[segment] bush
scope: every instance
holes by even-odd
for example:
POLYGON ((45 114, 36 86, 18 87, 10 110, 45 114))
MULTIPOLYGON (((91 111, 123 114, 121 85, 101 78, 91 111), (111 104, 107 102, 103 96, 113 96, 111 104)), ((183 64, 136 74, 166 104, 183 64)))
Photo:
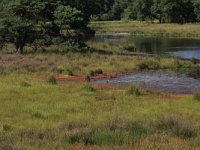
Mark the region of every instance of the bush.
POLYGON ((57 81, 55 77, 54 76, 50 76, 47 81, 49 84, 57 84, 57 81))
POLYGON ((126 96, 127 95, 140 96, 141 95, 141 91, 134 85, 132 85, 129 87, 128 88, 125 92, 126 96))

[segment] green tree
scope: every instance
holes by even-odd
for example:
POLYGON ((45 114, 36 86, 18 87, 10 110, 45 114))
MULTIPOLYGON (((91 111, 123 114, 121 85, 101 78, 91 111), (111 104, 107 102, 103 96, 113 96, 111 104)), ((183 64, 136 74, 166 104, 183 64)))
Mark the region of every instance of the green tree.
POLYGON ((42 46, 42 45, 46 47, 51 45, 56 44, 67 41, 74 38, 73 36, 77 37, 81 35, 86 35, 90 30, 87 26, 89 20, 84 18, 84 14, 79 10, 75 8, 68 5, 64 5, 65 3, 59 0, 21 0, 17 3, 10 2, 10 3, 5 10, 1 11, 3 15, 4 14, 0 23, 0 31, 1 29, 0 37, 1 43, 13 43, 17 51, 23 52, 24 47, 27 45, 42 46))

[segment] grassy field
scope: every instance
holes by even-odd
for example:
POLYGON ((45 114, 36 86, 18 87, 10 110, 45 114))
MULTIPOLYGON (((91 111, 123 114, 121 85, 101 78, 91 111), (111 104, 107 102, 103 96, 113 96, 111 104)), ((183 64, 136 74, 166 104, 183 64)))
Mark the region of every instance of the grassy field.
POLYGON ((75 74, 83 74, 87 75, 92 70, 99 68, 103 70, 104 74, 149 69, 167 68, 188 67, 194 66, 191 61, 184 61, 172 58, 137 57, 112 55, 101 55, 96 53, 80 54, 69 54, 64 55, 56 54, 44 54, 14 55, 2 54, 0 59, 1 63, 0 87, 0 115, 0 149, 62 149, 199 149, 200 132, 199 127, 200 119, 198 95, 194 99, 192 95, 178 95, 159 93, 139 89, 134 86, 128 88, 108 87, 110 88, 103 87, 89 83, 78 83, 60 82, 56 84, 42 80, 38 77, 43 76, 57 75, 64 76, 66 71, 70 69, 75 74), (148 65, 148 69, 142 67, 148 65))
MULTIPOLYGON (((103 85, 97 85, 90 82, 56 82, 52 76, 69 77, 69 76, 80 75, 84 78, 89 76, 97 70, 101 70, 103 74, 109 77, 122 73, 146 70, 163 69, 172 69, 197 67, 193 61, 181 60, 177 58, 167 58, 156 56, 126 56, 118 55, 119 50, 126 45, 109 46, 101 45, 90 43, 93 48, 106 50, 104 54, 98 52, 78 53, 40 53, 20 55, 16 54, 8 54, 8 52, 2 51, 0 58, 0 143, 0 150, 36 150, 88 149, 120 149, 126 149, 153 150, 157 149, 170 150, 177 150, 200 149, 200 95, 179 95, 164 93, 160 93, 138 88, 133 85, 126 88, 103 85), (45 76, 47 80, 42 80, 45 76)), ((9 52, 12 53, 12 48, 9 48, 9 52)))
POLYGON ((128 33, 134 36, 138 36, 153 37, 151 36, 160 37, 165 37, 184 38, 200 38, 200 26, 197 22, 197 24, 182 24, 184 25, 176 24, 161 24, 148 22, 130 21, 112 21, 106 22, 100 21, 102 22, 92 22, 90 25, 91 27, 97 31, 97 33, 128 33))

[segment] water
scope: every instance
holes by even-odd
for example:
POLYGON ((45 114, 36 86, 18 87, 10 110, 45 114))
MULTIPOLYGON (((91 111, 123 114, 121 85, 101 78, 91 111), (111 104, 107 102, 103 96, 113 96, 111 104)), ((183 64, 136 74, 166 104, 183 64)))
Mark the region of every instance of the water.
POLYGON ((187 39, 167 38, 152 38, 138 37, 134 37, 129 35, 123 34, 118 34, 114 35, 110 34, 99 34, 98 36, 97 34, 93 40, 93 41, 102 42, 109 44, 116 44, 114 43, 121 44, 134 44, 136 47, 137 51, 144 52, 152 54, 166 55, 177 56, 183 58, 192 59, 190 58, 195 58, 200 60, 200 40, 194 39, 187 39))
POLYGON ((180 73, 178 74, 172 71, 168 70, 159 70, 155 71, 148 71, 136 73, 119 77, 111 79, 103 79, 95 81, 93 82, 100 83, 105 83, 113 85, 124 86, 130 86, 128 85, 134 84, 140 87, 157 91, 161 92, 165 92, 181 94, 190 94, 200 92, 200 80, 198 79, 196 79, 185 74, 180 73))
MULTIPOLYGON (((123 86, 127 86, 131 84, 135 84, 141 87, 162 92, 166 92, 182 94, 190 94, 200 92, 200 69, 196 68, 186 70, 182 70, 172 71, 166 70, 148 71, 127 75, 119 77, 112 79, 103 79, 94 82, 99 83, 107 83, 115 85, 123 86)), ((153 38, 135 37, 125 34, 118 34, 114 35, 104 34, 99 34, 92 40, 95 42, 103 42, 109 44, 116 44, 114 43, 126 45, 134 44, 136 46, 136 50, 140 52, 151 53, 149 54, 168 55, 175 56, 188 59, 195 58, 200 60, 200 40, 194 39, 188 39, 166 38, 153 38)))

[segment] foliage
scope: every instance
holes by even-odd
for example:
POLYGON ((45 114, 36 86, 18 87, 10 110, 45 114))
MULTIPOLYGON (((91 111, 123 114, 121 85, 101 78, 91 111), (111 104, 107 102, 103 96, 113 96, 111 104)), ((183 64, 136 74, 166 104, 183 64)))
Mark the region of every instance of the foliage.
POLYGON ((68 40, 75 39, 78 41, 84 37, 84 38, 88 35, 95 33, 87 27, 88 19, 84 18, 84 12, 68 4, 68 3, 57 0, 56 1, 52 0, 24 0, 14 1, 14 0, 9 2, 6 6, 4 1, 0 1, 0 4, 5 6, 5 9, 0 10, 0 14, 3 14, 0 23, 0 37, 1 47, 8 43, 14 44, 16 50, 23 54, 24 46, 30 45, 37 49, 37 47, 43 47, 41 46, 47 47, 53 44, 58 44, 67 42, 68 40))

